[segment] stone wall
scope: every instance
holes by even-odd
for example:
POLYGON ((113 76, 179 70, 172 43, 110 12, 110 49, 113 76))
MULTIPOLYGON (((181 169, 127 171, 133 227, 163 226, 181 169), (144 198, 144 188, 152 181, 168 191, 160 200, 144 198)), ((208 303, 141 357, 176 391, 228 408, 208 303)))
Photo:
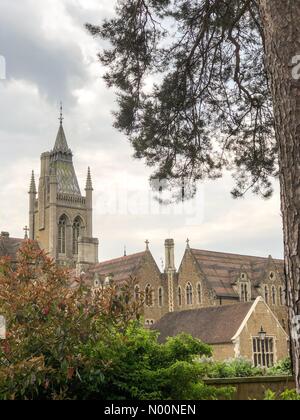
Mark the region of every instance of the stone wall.
POLYGON ((213 357, 214 361, 223 361, 227 360, 232 359, 235 357, 234 345, 230 343, 226 343, 228 344, 223 344, 213 345, 211 346, 213 350, 213 357))
POLYGON ((270 390, 274 392, 279 396, 283 392, 288 389, 290 390, 295 389, 295 382, 293 377, 257 377, 253 378, 245 378, 223 379, 209 379, 204 381, 208 385, 216 387, 233 387, 237 389, 234 395, 234 400, 239 400, 243 401, 250 400, 264 400, 266 391, 270 390))

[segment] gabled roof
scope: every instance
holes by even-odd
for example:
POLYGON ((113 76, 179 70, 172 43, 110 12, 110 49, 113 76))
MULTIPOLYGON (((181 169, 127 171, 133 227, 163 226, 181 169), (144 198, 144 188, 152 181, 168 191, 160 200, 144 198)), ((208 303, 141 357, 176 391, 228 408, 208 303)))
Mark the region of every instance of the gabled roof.
POLYGON ((159 341, 164 342, 168 337, 172 337, 182 333, 187 333, 207 344, 218 344, 231 343, 233 338, 241 326, 244 320, 255 303, 242 303, 238 304, 198 309, 169 313, 160 319, 152 328, 160 332, 159 341))
POLYGON ((114 282, 121 282, 127 280, 138 270, 147 254, 150 251, 146 251, 134 254, 111 260, 100 263, 96 265, 88 272, 92 274, 97 274, 101 277, 104 278, 111 275, 114 282))
POLYGON ((18 251, 24 241, 24 239, 16 238, 12 238, 8 236, 0 236, 0 257, 7 257, 11 258, 12 261, 16 261, 18 251))
POLYGON ((231 298, 239 298, 234 290, 233 284, 241 272, 246 272, 253 286, 257 286, 264 278, 271 262, 275 264, 276 268, 281 276, 283 272, 283 261, 281 260, 272 259, 271 257, 267 258, 226 253, 207 251, 194 249, 190 249, 190 251, 197 263, 198 268, 204 276, 209 285, 215 292, 218 297, 231 298))

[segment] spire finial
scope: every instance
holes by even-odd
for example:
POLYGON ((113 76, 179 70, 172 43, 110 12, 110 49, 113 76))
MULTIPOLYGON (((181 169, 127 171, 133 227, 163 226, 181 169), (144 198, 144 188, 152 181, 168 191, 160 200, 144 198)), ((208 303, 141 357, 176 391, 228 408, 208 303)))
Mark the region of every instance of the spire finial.
POLYGON ((64 118, 63 117, 63 104, 64 103, 60 102, 60 118, 59 116, 60 125, 64 124, 63 123, 64 118))
POLYGON ((187 244, 187 249, 190 249, 190 242, 189 237, 186 242, 187 244))
POLYGON ((150 243, 148 239, 145 241, 146 247, 147 252, 149 249, 149 245, 150 243))
POLYGON ((128 256, 127 255, 127 248, 125 244, 124 249, 124 257, 128 256))

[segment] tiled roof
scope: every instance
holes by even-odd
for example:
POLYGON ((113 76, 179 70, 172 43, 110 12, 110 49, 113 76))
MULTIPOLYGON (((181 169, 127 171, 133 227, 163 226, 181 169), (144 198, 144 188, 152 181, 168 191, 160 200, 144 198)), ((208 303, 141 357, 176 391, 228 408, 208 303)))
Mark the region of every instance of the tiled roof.
POLYGON ((81 193, 76 175, 73 163, 72 153, 68 146, 66 138, 62 124, 60 124, 54 148, 50 153, 51 161, 51 171, 56 174, 58 183, 57 188, 59 193, 81 196, 81 193))
POLYGON ((135 271, 140 267, 143 260, 147 253, 147 251, 138 253, 107 261, 97 264, 88 272, 93 274, 97 273, 99 276, 104 278, 111 275, 113 276, 113 280, 117 282, 121 282, 129 279, 129 277, 134 275, 135 271))
POLYGON ((24 240, 25 239, 16 238, 4 237, 0 236, 0 257, 9 257, 14 261, 16 261, 16 256, 18 251, 24 240))
MULTIPOLYGON (((270 260, 270 258, 268 258, 216 252, 191 249, 191 252, 197 262, 199 270, 202 272, 210 286, 214 289, 215 293, 219 297, 237 298, 238 297, 232 286, 241 272, 244 272, 248 275, 253 287, 257 286, 265 277, 270 260)), ((272 259, 271 261, 275 264, 278 271, 281 276, 283 273, 283 261, 281 260, 272 259)))
POLYGON ((217 344, 230 343, 254 303, 243 303, 231 305, 205 308, 178 312, 168 313, 151 328, 160 332, 159 341, 164 342, 168 337, 172 337, 182 333, 187 333, 207 344, 217 344))

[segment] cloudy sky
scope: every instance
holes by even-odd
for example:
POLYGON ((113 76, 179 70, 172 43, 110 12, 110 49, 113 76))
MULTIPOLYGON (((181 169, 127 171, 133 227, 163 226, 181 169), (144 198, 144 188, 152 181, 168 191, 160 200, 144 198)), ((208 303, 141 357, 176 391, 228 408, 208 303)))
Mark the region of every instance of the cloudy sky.
MULTIPOLYGON (((10 231, 12 236, 23 236, 23 228, 28 222, 28 190, 30 175, 32 168, 39 176, 39 158, 41 153, 53 147, 58 127, 59 101, 64 103, 64 125, 69 145, 73 149, 75 165, 82 190, 84 189, 87 167, 91 165, 95 194, 94 223, 94 235, 100 238, 100 260, 117 257, 123 254, 125 244, 128 253, 144 250, 144 240, 149 239, 153 253, 160 266, 163 255, 164 238, 171 237, 176 241, 177 266, 184 250, 186 239, 190 238, 191 246, 197 248, 266 256, 270 254, 276 257, 282 257, 282 234, 278 186, 272 200, 264 201, 250 194, 244 200, 236 201, 230 197, 231 181, 229 175, 217 182, 210 182, 200 185, 197 197, 185 206, 159 207, 153 197, 148 181, 150 173, 143 163, 132 158, 133 153, 127 139, 112 127, 113 118, 111 113, 115 106, 115 98, 113 92, 107 89, 101 77, 103 70, 97 60, 97 52, 101 47, 101 41, 92 39, 83 27, 86 22, 97 23, 113 13, 115 0, 0 0, 0 55, 6 60, 6 80, 1 80, 4 68, 0 68, 0 134, 1 154, 0 177, 0 231, 10 231)), ((0 58, 0 67, 4 60, 0 58)))

